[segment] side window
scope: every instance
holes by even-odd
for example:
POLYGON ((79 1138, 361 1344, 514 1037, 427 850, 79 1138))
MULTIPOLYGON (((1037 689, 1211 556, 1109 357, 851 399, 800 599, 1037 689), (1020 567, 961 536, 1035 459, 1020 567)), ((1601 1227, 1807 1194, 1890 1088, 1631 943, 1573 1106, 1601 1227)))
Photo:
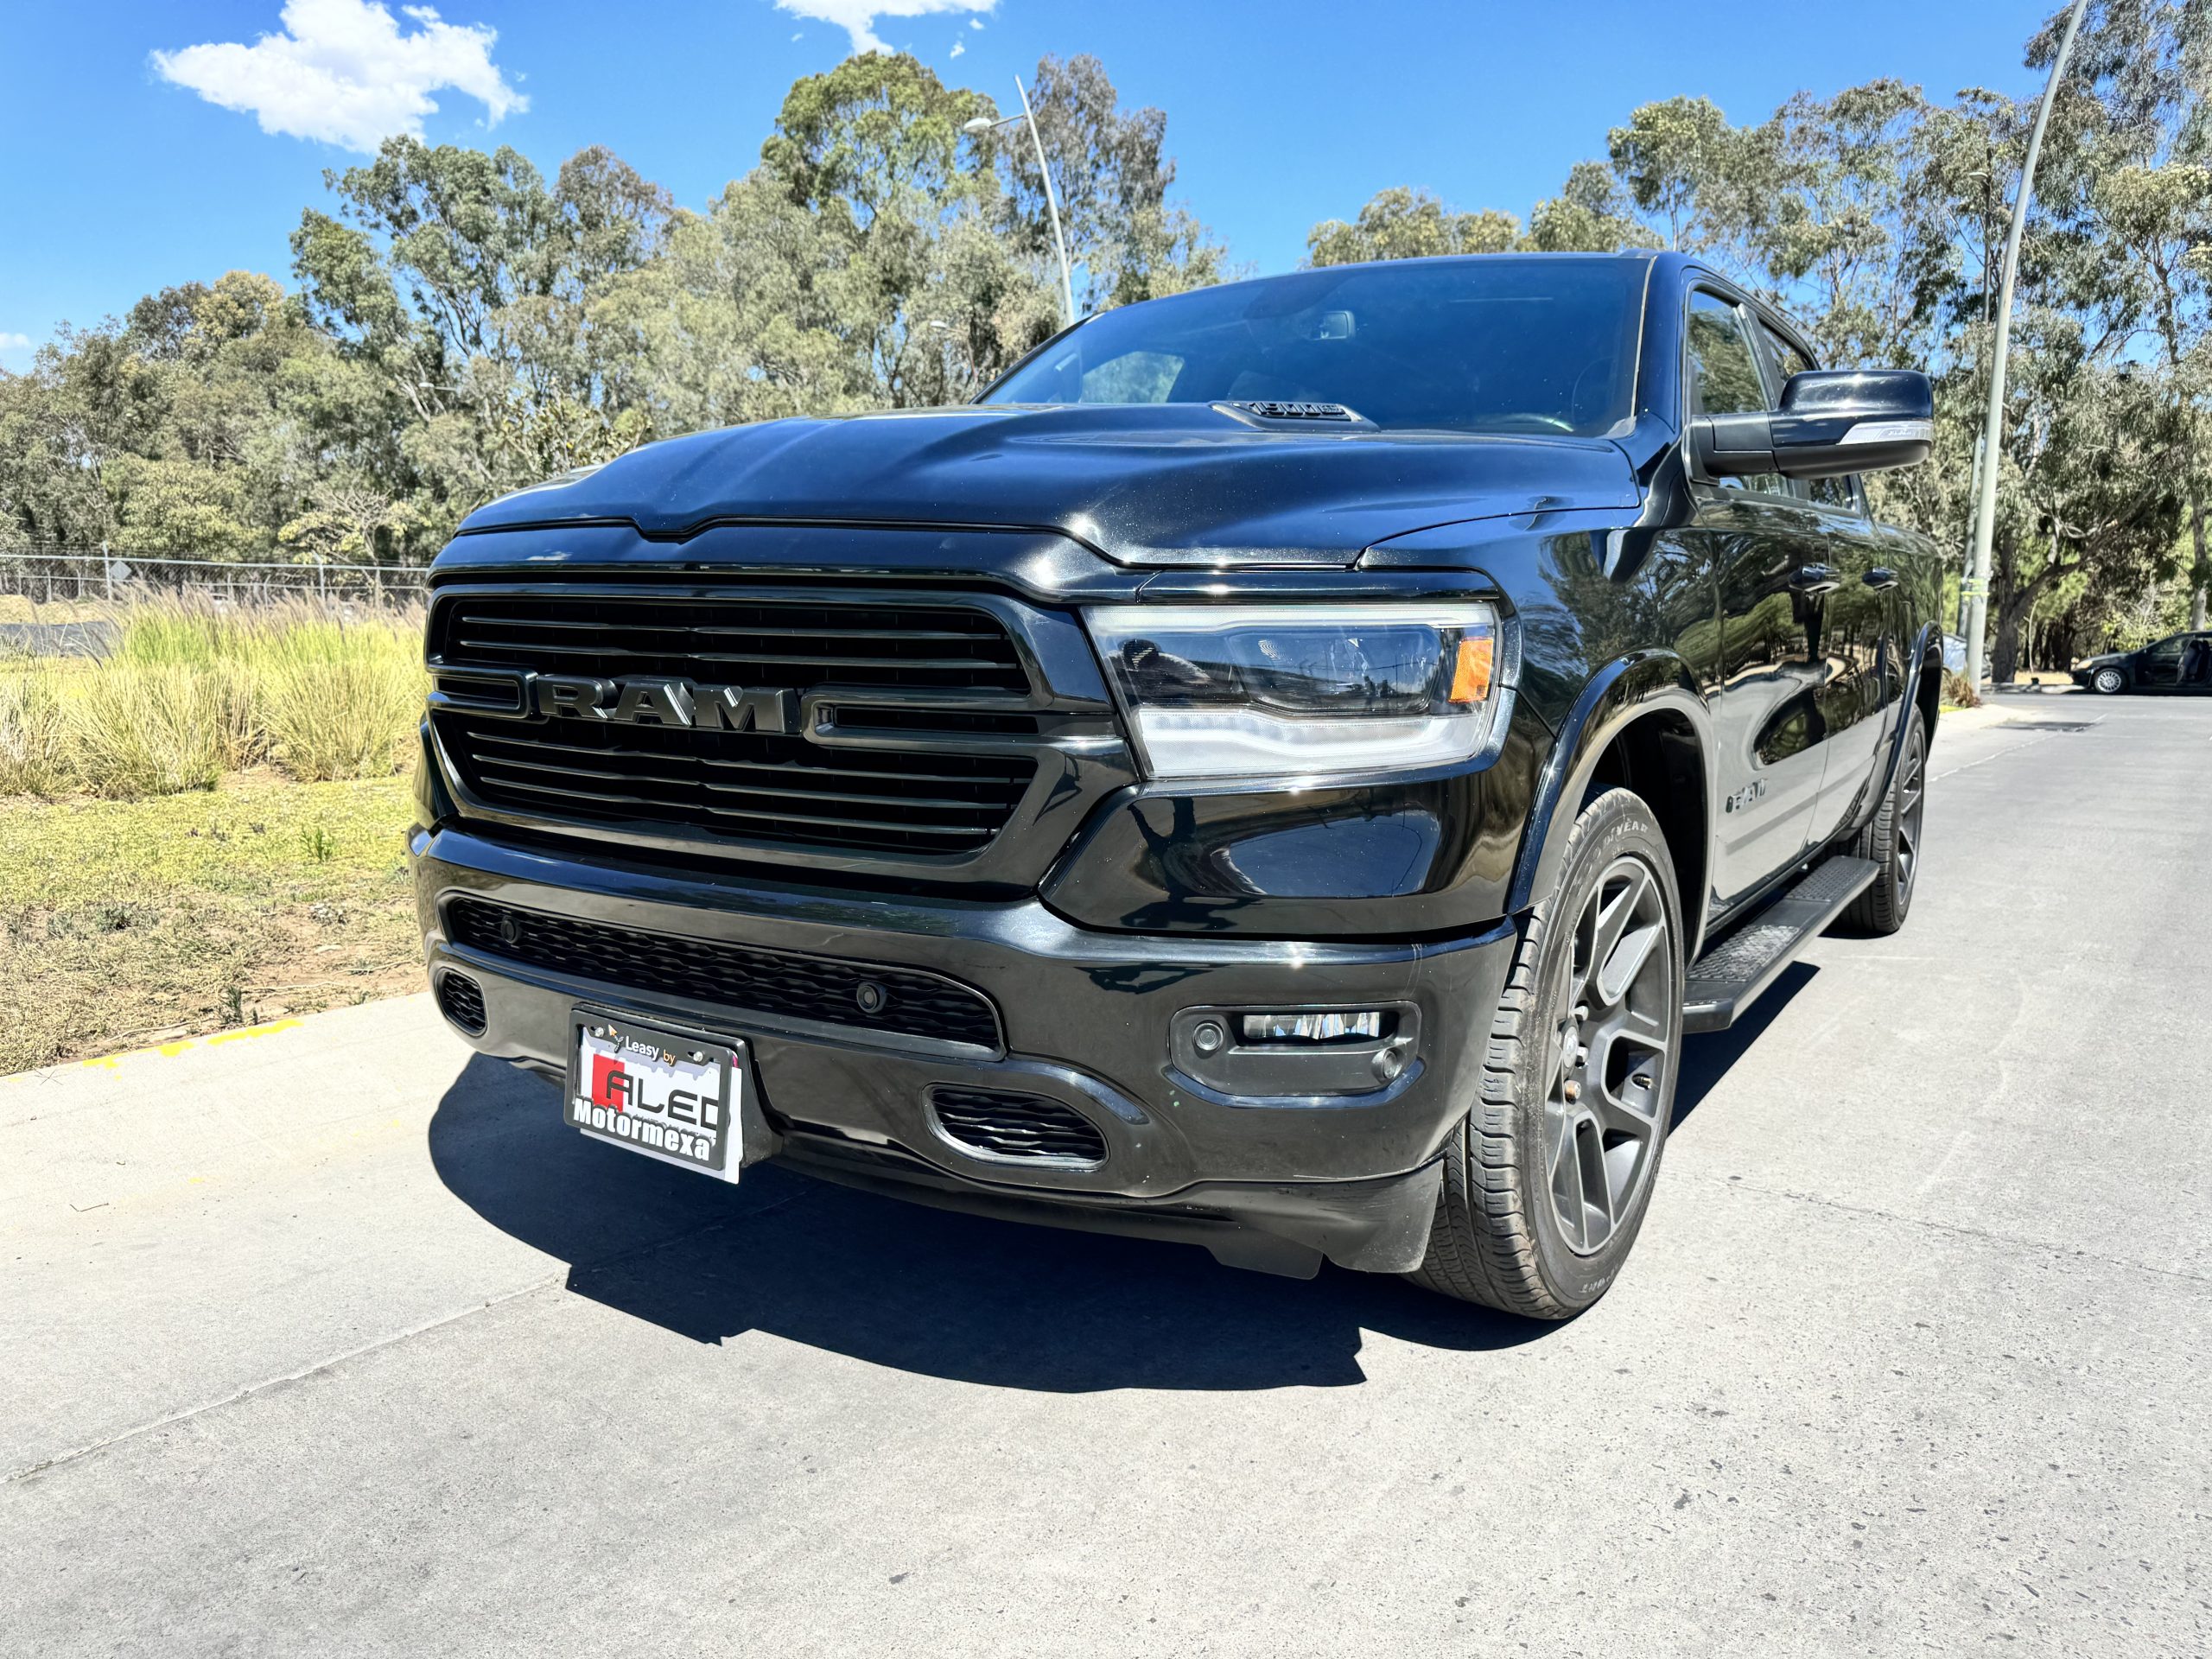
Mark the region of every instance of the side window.
MULTIPOLYGON (((1699 291, 1692 294, 1687 323, 1689 413, 1694 416, 1764 410, 1769 407, 1744 316, 1735 305, 1709 292, 1699 291)), ((1788 485, 1777 474, 1719 480, 1722 485, 1772 495, 1788 494, 1788 485)))
MULTIPOLYGON (((1860 511, 1855 477, 1834 477, 1806 480, 1811 499, 1823 505, 1852 512, 1860 511)), ((1815 367, 1807 357, 1794 346, 1762 324, 1760 328, 1780 373, 1783 387, 1794 376, 1815 367)))

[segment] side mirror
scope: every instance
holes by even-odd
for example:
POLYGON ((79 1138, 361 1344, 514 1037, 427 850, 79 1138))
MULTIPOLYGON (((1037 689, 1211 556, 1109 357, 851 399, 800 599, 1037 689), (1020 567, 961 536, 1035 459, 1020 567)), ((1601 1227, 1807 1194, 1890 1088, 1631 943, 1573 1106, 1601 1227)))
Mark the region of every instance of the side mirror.
POLYGON ((1933 401, 1928 377, 1913 370, 1807 371, 1788 381, 1779 410, 1716 416, 1694 420, 1688 435, 1698 464, 1710 476, 1779 474, 1794 479, 1838 476, 1915 465, 1927 459, 1933 444, 1933 401))

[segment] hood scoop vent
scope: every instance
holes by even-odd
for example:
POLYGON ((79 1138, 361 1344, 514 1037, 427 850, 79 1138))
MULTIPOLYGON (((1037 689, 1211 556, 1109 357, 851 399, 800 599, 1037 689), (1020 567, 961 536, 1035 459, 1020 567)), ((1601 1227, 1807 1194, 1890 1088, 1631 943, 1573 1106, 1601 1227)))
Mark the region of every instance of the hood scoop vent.
POLYGON ((1259 400, 1230 402, 1227 406, 1250 416, 1270 421, 1323 422, 1366 425, 1362 417, 1344 404, 1330 402, 1259 400))

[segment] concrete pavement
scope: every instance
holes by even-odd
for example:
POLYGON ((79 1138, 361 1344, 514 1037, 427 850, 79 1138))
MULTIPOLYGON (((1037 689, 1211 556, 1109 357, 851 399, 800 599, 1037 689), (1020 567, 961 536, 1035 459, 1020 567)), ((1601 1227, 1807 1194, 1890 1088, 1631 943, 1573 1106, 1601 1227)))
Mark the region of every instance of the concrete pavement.
POLYGON ((1741 1028, 1694 1042, 1653 1215, 1620 1286, 1570 1326, 1529 1326, 1333 1268, 1310 1284, 1229 1272, 1195 1249, 1017 1228, 862 1198, 766 1168, 727 1188, 565 1133, 547 1085, 468 1055, 421 997, 343 1010, 238 1040, 0 1081, 0 1653, 1934 1653, 2199 1654, 2212 1647, 2212 705, 2035 696, 1936 743, 1923 891, 1895 939, 1823 938, 1741 1028))

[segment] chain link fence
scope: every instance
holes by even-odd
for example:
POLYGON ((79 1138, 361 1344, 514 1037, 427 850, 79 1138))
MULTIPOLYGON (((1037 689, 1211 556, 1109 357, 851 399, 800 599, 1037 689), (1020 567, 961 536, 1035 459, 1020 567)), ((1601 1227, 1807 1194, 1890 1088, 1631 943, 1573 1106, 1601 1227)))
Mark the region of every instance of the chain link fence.
POLYGON ((299 601, 378 607, 413 604, 425 597, 428 570, 423 567, 209 560, 198 558, 115 553, 99 549, 0 550, 0 595, 17 595, 41 605, 60 601, 124 604, 149 599, 195 600, 223 605, 253 606, 299 601))

